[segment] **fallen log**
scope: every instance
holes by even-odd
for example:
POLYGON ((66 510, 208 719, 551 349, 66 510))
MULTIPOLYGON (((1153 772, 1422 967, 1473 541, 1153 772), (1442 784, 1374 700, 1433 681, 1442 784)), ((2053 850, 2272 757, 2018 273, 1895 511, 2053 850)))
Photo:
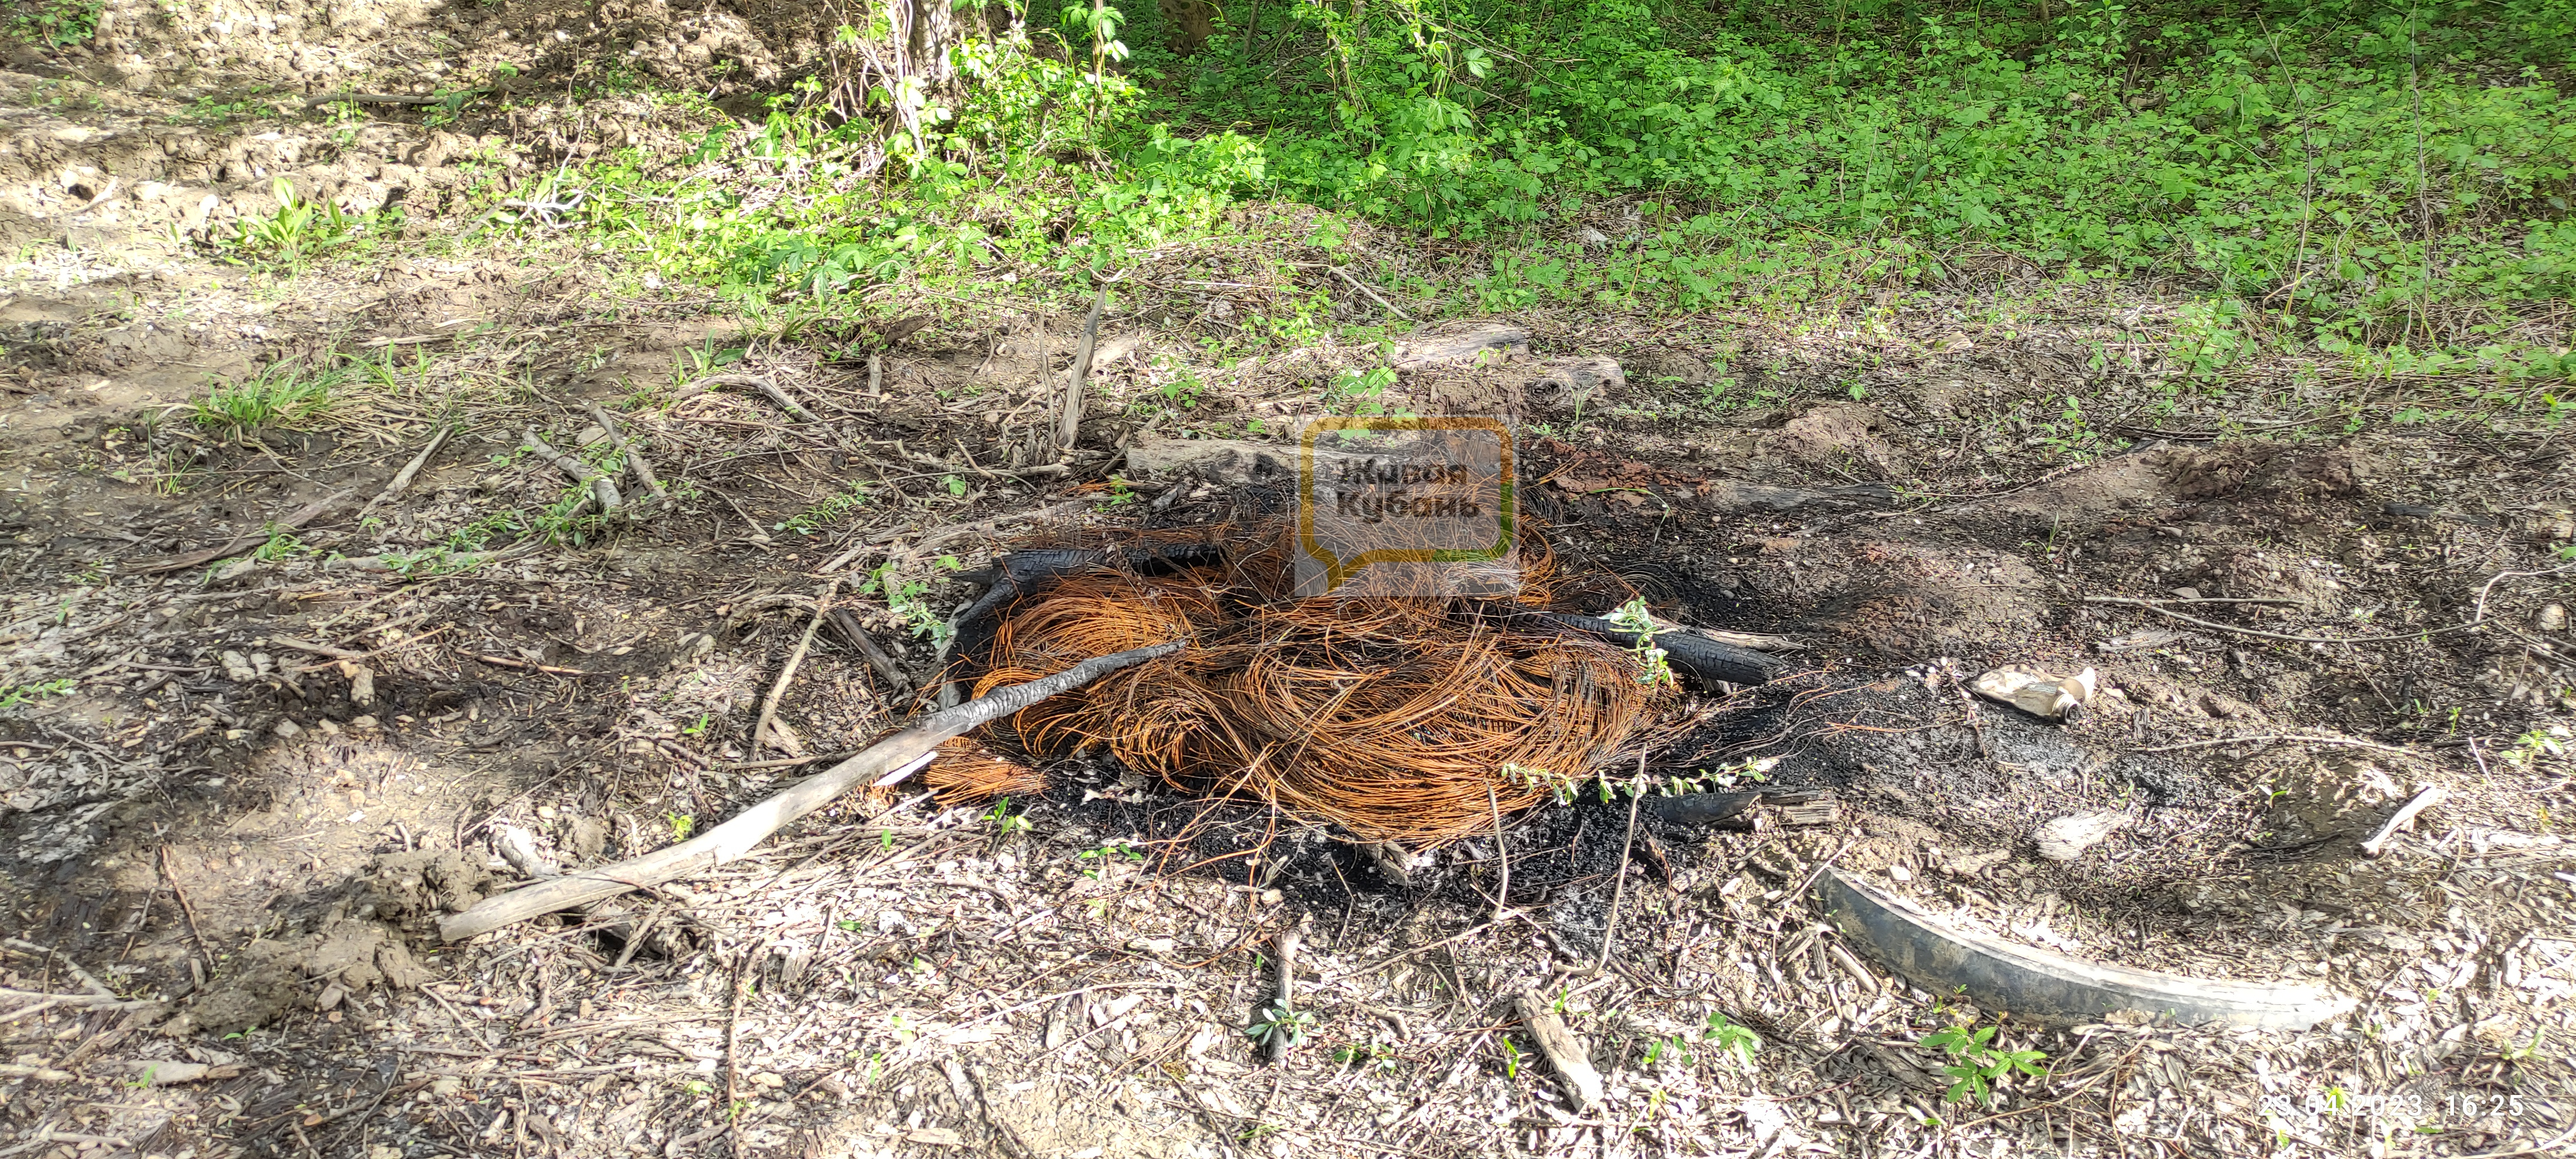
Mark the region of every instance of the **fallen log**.
POLYGON ((692 875, 737 860, 785 825, 822 807, 849 789, 863 783, 890 784, 947 740, 1056 695, 1085 685, 1110 672, 1176 651, 1182 645, 1176 641, 1090 659, 1054 675, 1000 689, 989 695, 928 716, 824 772, 799 783, 689 841, 600 868, 572 872, 487 899, 439 923, 441 937, 448 941, 459 941, 527 919, 692 875))

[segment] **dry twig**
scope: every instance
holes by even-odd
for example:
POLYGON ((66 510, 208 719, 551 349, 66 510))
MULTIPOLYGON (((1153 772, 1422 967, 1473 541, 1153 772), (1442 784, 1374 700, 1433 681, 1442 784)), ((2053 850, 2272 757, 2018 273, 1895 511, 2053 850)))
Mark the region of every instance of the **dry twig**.
POLYGON ((441 937, 454 942, 526 919, 635 889, 656 885, 737 860, 784 825, 819 808, 863 781, 879 777, 923 762, 941 742, 1117 670, 1176 651, 1178 643, 1169 643, 1091 659, 1055 675, 1000 690, 953 709, 934 713, 821 774, 806 779, 691 840, 608 866, 571 873, 488 899, 440 923, 441 937))
MULTIPOLYGON (((827 617, 830 602, 840 586, 840 579, 836 576, 828 582, 816 600, 817 606, 804 632, 765 699, 751 735, 751 745, 755 755, 761 745, 769 742, 771 727, 779 705, 809 650, 816 633, 827 617)), ((797 746, 790 743, 778 743, 776 747, 792 756, 799 755, 797 746)))

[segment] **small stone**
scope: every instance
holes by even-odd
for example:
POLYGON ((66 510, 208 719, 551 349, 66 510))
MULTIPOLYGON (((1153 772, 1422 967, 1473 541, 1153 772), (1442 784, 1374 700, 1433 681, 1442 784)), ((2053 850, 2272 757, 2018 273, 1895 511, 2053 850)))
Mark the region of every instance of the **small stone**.
POLYGON ((2074 720, 2097 693, 2099 676, 2090 667, 2073 676, 2060 676, 2029 665, 2011 663, 1980 675, 1970 688, 1977 694, 2046 720, 2074 720))
POLYGON ((772 1090, 782 1088, 785 1084, 783 1077, 774 1073, 763 1072, 750 1075, 750 1081, 753 1086, 763 1089, 772 1090))
POLYGON ((208 577, 209 586, 229 586, 249 576, 258 570, 260 563, 256 558, 247 556, 228 561, 220 566, 208 577))
POLYGON ((300 734, 304 730, 292 720, 280 720, 274 730, 276 736, 282 739, 290 739, 300 734))
POLYGON ((2039 856, 2053 861, 2070 862, 2126 824, 2127 818, 2124 814, 2106 811, 2065 816, 2043 823, 2033 837, 2039 856))
POLYGON ((455 1078, 439 1078, 432 1081, 429 1090, 433 1096, 439 1098, 450 1098, 462 1092, 463 1080, 455 1078))
POLYGON ((2533 615, 2531 625, 2535 631, 2555 633, 2565 631, 2569 623, 2569 615, 2565 605, 2558 603, 2551 603, 2540 608, 2533 615))
POLYGON ((1896 882, 1902 883, 1912 880, 1913 876, 1912 872, 1901 864, 1889 865, 1886 872, 1889 878, 1896 882))
POLYGON ((347 727, 353 731, 370 731, 380 727, 380 722, 373 715, 360 715, 349 721, 347 727))

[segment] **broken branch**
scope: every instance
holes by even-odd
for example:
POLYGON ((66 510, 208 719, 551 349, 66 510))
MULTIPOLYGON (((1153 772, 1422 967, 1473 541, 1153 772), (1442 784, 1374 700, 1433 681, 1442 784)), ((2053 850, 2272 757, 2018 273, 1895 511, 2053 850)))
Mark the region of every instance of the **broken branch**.
POLYGON ((749 386, 759 391, 792 417, 803 422, 818 423, 822 420, 793 399, 769 376, 740 373, 726 373, 706 377, 681 387, 674 393, 683 398, 723 385, 749 386))
POLYGON ((2361 850, 2367 856, 2374 858, 2381 856, 2389 843, 2422 813, 2446 799, 2448 795, 2446 789, 2436 786, 2423 789, 2398 809, 2372 836, 2361 843, 2361 850))
POLYGON ((613 481, 576 457, 561 452, 550 446, 533 429, 523 433, 522 447, 591 490, 592 496, 604 517, 615 517, 621 506, 621 498, 613 481))
MULTIPOLYGON (((828 615, 830 602, 840 586, 840 579, 836 577, 828 582, 816 601, 817 606, 803 634, 764 701, 751 736, 751 746, 755 755, 762 744, 770 742, 769 733, 779 705, 809 650, 816 633, 828 615)), ((792 756, 802 755, 798 751, 801 746, 781 741, 776 747, 792 756)))
POLYGON ((235 554, 267 542, 276 534, 298 530, 339 505, 354 494, 354 490, 342 490, 297 510, 282 519, 266 525, 256 533, 239 536, 221 545, 159 560, 136 562, 128 570, 138 574, 158 573, 192 567, 235 554))
POLYGON ((400 470, 379 494, 370 500, 360 512, 361 520, 378 507, 396 498, 407 489, 432 456, 437 453, 454 430, 454 426, 442 426, 423 449, 400 470))
POLYGON ((626 439, 609 413, 595 402, 585 400, 583 405, 600 425, 611 443, 620 453, 626 464, 657 501, 668 502, 668 493, 651 466, 639 449, 626 439))
POLYGON ((1056 444, 1059 449, 1070 449, 1074 446, 1083 414, 1083 394, 1097 345, 1098 330, 1107 292, 1104 286, 1096 294, 1075 359, 1070 369, 1060 410, 1056 444))
POLYGON ((1177 641, 1090 659, 1054 675, 1004 688, 952 709, 939 711, 863 750, 859 754, 760 803, 694 839, 599 869, 580 871, 493 897, 440 923, 443 939, 457 942, 526 919, 687 876, 737 860, 785 825, 822 807, 852 787, 890 773, 932 753, 939 743, 1061 693, 1089 684, 1107 673, 1177 651, 1177 641))

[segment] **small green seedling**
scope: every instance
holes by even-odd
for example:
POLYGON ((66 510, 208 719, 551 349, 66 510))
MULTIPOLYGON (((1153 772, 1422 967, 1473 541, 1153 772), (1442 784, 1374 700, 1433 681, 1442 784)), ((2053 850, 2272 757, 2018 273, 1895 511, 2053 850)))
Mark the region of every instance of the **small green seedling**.
POLYGON ((1924 1036, 1919 1045, 1945 1052, 1952 1061, 1941 1069, 1954 1080, 1944 1096, 1947 1103, 1957 1104, 1973 1097, 1980 1105, 1992 1105, 1992 1085, 2014 1073, 2038 1077, 2043 1071, 2044 1052, 2033 1050, 2009 1051, 1994 1044, 2000 1028, 1991 1026, 1974 1029, 1952 1027, 1924 1036))

